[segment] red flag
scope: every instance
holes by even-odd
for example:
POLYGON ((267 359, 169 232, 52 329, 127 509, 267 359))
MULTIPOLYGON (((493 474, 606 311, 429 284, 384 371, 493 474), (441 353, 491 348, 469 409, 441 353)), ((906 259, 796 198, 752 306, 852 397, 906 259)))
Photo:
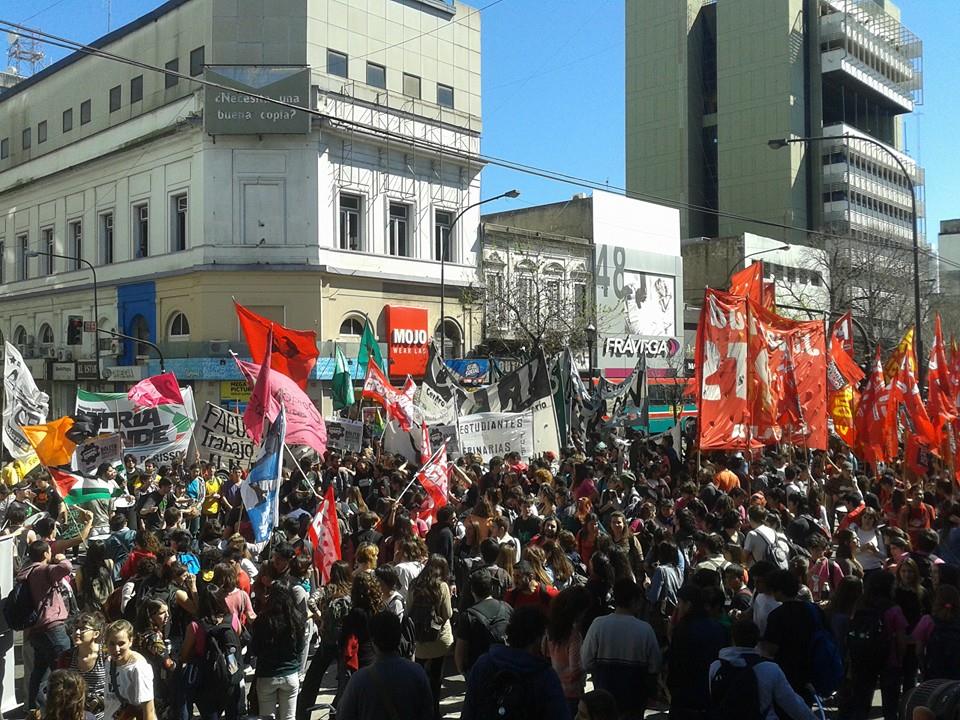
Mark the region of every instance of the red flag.
POLYGON ((745 297, 766 309, 772 310, 774 303, 774 287, 772 283, 765 283, 762 262, 755 262, 742 270, 732 275, 730 279, 730 294, 745 297))
POLYGON ((314 554, 314 564, 321 577, 323 584, 328 584, 330 576, 330 570, 334 562, 341 560, 341 543, 333 484, 327 489, 322 502, 308 529, 308 536, 316 550, 314 554))
POLYGON ((747 322, 747 301, 745 297, 732 295, 707 288, 699 322, 696 352, 698 372, 697 404, 699 412, 698 432, 700 450, 727 449, 745 449, 750 446, 748 437, 750 418, 747 394, 748 381, 747 322))
POLYGON ((940 315, 935 316, 934 341, 930 351, 927 380, 929 415, 938 433, 942 433, 944 427, 957 417, 956 405, 947 362, 940 315))
POLYGON ((903 354, 898 372, 891 384, 889 396, 890 412, 895 419, 898 410, 901 405, 905 408, 905 418, 908 425, 907 432, 911 435, 917 435, 920 442, 933 449, 939 448, 939 434, 930 419, 922 400, 918 384, 913 369, 916 364, 912 346, 909 352, 903 354))
POLYGON ((146 408, 151 408, 166 404, 183 404, 183 400, 177 380, 172 372, 166 372, 159 375, 149 377, 139 382, 128 391, 128 399, 135 407, 146 408))
POLYGON ((422 519, 429 517, 435 521, 437 511, 448 503, 449 469, 445 442, 420 470, 417 477, 426 491, 430 501, 430 506, 420 513, 422 519))
POLYGON ((827 385, 829 413, 833 421, 835 433, 850 447, 855 446, 854 415, 859 396, 857 389, 865 374, 853 360, 852 317, 849 311, 833 324, 829 349, 830 357, 827 367, 827 385))
POLYGON ((426 465, 431 457, 432 453, 429 435, 429 431, 426 423, 422 421, 421 426, 422 438, 421 459, 420 461, 422 466, 426 465))
POLYGON ((412 398, 414 394, 410 391, 411 385, 415 391, 415 384, 409 379, 402 391, 391 385, 389 381, 371 357, 367 367, 367 373, 363 389, 363 397, 373 399, 380 403, 388 415, 397 420, 403 431, 409 431, 415 422, 415 409, 412 398))
POLYGON ((878 346, 871 366, 868 381, 856 410, 854 426, 856 442, 860 453, 867 462, 874 464, 891 460, 896 454, 895 429, 891 421, 892 415, 886 401, 888 395, 884 378, 880 350, 878 346))
POLYGON ((270 391, 272 329, 269 329, 267 338, 265 362, 260 366, 247 408, 243 415, 243 420, 248 436, 255 442, 260 443, 265 419, 271 421, 275 420, 280 411, 280 405, 278 401, 270 391))
POLYGON ((294 330, 273 322, 254 313, 235 301, 235 309, 254 363, 264 365, 264 357, 268 356, 267 342, 272 328, 272 340, 270 347, 271 368, 288 376, 302 389, 306 390, 309 377, 315 365, 319 353, 317 348, 315 332, 294 330))

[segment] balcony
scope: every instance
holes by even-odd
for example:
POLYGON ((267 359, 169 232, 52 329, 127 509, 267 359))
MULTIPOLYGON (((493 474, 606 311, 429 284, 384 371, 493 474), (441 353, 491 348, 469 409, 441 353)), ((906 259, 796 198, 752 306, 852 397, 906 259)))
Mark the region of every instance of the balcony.
POLYGON ((900 113, 912 112, 915 106, 922 103, 922 42, 895 18, 885 12, 871 0, 826 0, 821 5, 826 12, 820 19, 822 73, 842 73, 856 84, 874 93, 900 113))

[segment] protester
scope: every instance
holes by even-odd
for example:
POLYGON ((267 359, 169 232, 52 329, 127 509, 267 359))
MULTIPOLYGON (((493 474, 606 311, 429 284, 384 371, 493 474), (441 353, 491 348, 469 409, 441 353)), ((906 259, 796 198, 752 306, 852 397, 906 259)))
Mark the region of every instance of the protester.
POLYGON ((106 627, 105 637, 109 658, 107 664, 107 685, 105 694, 104 713, 105 718, 132 717, 140 717, 144 720, 157 720, 154 703, 154 681, 152 668, 142 655, 133 650, 133 627, 125 620, 119 620, 106 627))

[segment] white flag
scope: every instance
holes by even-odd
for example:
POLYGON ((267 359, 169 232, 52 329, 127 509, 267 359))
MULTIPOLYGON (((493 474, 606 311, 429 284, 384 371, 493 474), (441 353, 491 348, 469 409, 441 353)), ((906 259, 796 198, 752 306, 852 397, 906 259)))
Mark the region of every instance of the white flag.
POLYGON ((38 388, 18 349, 9 342, 5 342, 4 355, 4 384, 5 400, 2 419, 2 443, 13 458, 22 459, 33 454, 33 449, 21 430, 21 426, 42 424, 46 423, 49 406, 49 397, 38 388))

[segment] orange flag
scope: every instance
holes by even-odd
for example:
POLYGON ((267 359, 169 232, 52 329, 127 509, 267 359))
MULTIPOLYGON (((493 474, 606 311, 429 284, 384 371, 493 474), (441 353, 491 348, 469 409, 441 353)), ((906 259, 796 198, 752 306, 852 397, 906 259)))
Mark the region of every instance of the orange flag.
POLYGON ((316 342, 316 334, 312 331, 302 331, 290 329, 252 312, 235 301, 235 309, 254 363, 263 364, 267 351, 268 334, 273 329, 270 367, 292 379, 301 389, 306 390, 307 382, 314 367, 319 354, 316 342))
POLYGON ((731 275, 729 294, 746 297, 767 310, 772 310, 774 305, 774 284, 764 281, 763 262, 755 262, 742 270, 731 275))
POLYGON ((46 466, 55 466, 64 465, 69 463, 76 447, 75 443, 67 437, 67 433, 73 428, 75 422, 72 417, 67 416, 42 425, 22 426, 22 431, 34 448, 41 463, 46 466))

